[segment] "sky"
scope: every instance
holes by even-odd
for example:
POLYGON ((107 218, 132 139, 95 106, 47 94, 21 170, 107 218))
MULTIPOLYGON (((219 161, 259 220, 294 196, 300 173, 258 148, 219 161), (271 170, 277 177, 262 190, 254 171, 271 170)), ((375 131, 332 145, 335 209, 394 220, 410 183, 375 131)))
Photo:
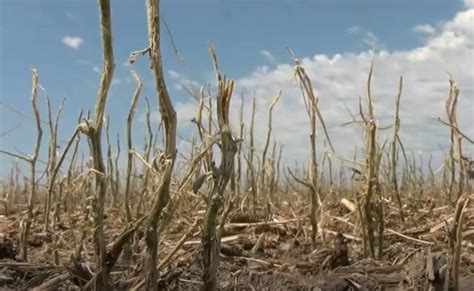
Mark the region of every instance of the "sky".
MULTIPOLYGON (((428 159, 431 154, 438 166, 448 145, 448 129, 433 118, 445 117, 444 104, 448 91, 448 72, 453 75, 460 89, 458 116, 460 128, 470 137, 474 137, 474 0, 334 0, 211 0, 161 0, 161 13, 169 29, 169 33, 162 27, 162 47, 165 76, 178 117, 178 150, 185 154, 191 137, 197 135, 191 120, 197 104, 183 89, 183 85, 194 91, 215 81, 207 50, 208 41, 215 46, 221 71, 236 81, 231 109, 232 120, 236 123, 240 104, 243 99, 246 121, 250 118, 251 97, 255 94, 257 102, 256 131, 257 151, 261 148, 266 134, 268 106, 282 89, 282 96, 274 111, 274 139, 284 146, 284 158, 287 163, 308 161, 308 120, 298 85, 293 76, 293 64, 286 47, 290 47, 301 61, 312 81, 319 100, 319 105, 338 155, 350 158, 355 145, 361 146, 361 133, 358 125, 340 126, 351 118, 346 108, 356 113, 359 96, 366 98, 365 86, 373 48, 375 52, 373 91, 376 120, 382 128, 391 124, 399 77, 404 78, 401 106, 401 137, 407 150, 428 159)), ((42 119, 46 120, 45 94, 49 95, 54 109, 65 98, 59 132, 59 141, 65 141, 73 130, 79 110, 93 109, 100 76, 101 56, 97 2, 90 0, 37 0, 1 0, 0 6, 0 149, 26 154, 33 151, 35 129, 30 106, 31 78, 30 65, 38 70, 41 87, 38 102, 42 119)), ((110 120, 110 136, 124 135, 126 115, 135 84, 130 77, 131 66, 126 63, 129 52, 147 47, 145 1, 113 0, 112 5, 112 31, 116 68, 106 107, 110 120)), ((134 144, 138 149, 144 144, 145 115, 144 95, 152 100, 154 123, 156 131, 158 118, 151 74, 145 57, 133 65, 144 84, 134 123, 134 144)), ((10 170, 9 159, 0 155, 0 176, 5 177, 10 170)), ((42 154, 46 152, 47 129, 45 133, 42 154)), ((385 130, 379 136, 381 142, 390 131, 385 130)), ((472 147, 466 143, 466 151, 472 155, 472 147)))

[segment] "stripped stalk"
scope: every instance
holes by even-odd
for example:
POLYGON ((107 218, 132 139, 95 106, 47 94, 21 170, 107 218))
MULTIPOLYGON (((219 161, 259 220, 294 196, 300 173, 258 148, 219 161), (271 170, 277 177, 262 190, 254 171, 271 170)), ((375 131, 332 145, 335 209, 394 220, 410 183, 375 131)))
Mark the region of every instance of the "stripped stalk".
MULTIPOLYGON (((60 114, 61 114, 65 98, 63 98, 61 102, 54 121, 53 122, 49 96, 46 96, 48 115, 48 124, 50 139, 49 137, 48 150, 47 175, 48 186, 53 178, 54 170, 56 166, 57 162, 57 134, 60 114)), ((49 215, 51 207, 51 192, 48 192, 46 199, 45 207, 44 220, 44 230, 46 233, 49 229, 49 215)))
POLYGON ((157 290, 158 274, 156 270, 157 263, 158 241, 157 234, 158 222, 162 212, 169 200, 170 192, 171 176, 176 157, 176 137, 177 117, 166 86, 163 74, 160 45, 159 0, 146 0, 146 9, 149 45, 148 52, 149 52, 152 74, 158 102, 161 119, 164 127, 164 156, 159 160, 157 156, 153 161, 160 160, 158 165, 154 164, 155 170, 160 170, 162 175, 149 216, 146 228, 146 239, 145 237, 147 251, 145 259, 146 281, 146 290, 157 290))
POLYGON ((126 179, 125 183, 124 202, 124 206, 127 222, 127 224, 131 222, 130 197, 130 184, 133 158, 132 147, 132 126, 133 118, 135 111, 137 101, 142 87, 142 83, 133 69, 131 74, 136 83, 136 87, 134 92, 132 98, 127 117, 126 126, 126 130, 127 150, 128 148, 127 156, 126 179))
POLYGON ((244 105, 244 101, 242 97, 241 108, 240 106, 239 117, 239 125, 240 123, 239 132, 239 141, 237 145, 237 156, 236 183, 237 187, 236 192, 237 193, 236 200, 236 204, 239 204, 241 196, 242 171, 242 147, 244 136, 245 123, 244 123, 243 119, 244 105))
POLYGON ((220 209, 224 201, 224 192, 234 170, 234 157, 237 150, 236 144, 232 136, 229 118, 229 109, 234 82, 230 79, 228 79, 220 73, 217 64, 216 56, 213 47, 209 44, 209 51, 214 64, 217 82, 217 117, 220 134, 220 147, 222 156, 219 168, 213 167, 213 185, 204 218, 202 233, 203 257, 203 290, 218 290, 217 274, 219 262, 220 246, 220 238, 216 230, 217 216, 220 209))
POLYGON ((108 290, 109 286, 109 269, 107 265, 106 240, 104 230, 104 224, 103 220, 107 187, 107 183, 105 175, 105 168, 102 157, 101 137, 106 101, 112 79, 115 66, 114 62, 112 42, 111 17, 111 13, 109 0, 98 0, 100 24, 100 28, 102 43, 102 51, 103 65, 100 83, 97 94, 93 120, 86 120, 79 125, 79 130, 88 137, 90 151, 90 155, 92 159, 92 168, 95 174, 95 196, 92 202, 92 206, 94 217, 94 239, 97 269, 94 284, 95 290, 108 290))
POLYGON ((328 142, 332 150, 334 151, 328 135, 324 121, 317 105, 318 101, 314 92, 311 80, 307 75, 299 60, 294 55, 290 50, 290 53, 293 57, 295 68, 295 74, 299 79, 301 91, 303 96, 309 120, 310 127, 309 134, 310 147, 309 154, 309 158, 308 177, 310 181, 310 198, 311 204, 310 215, 309 215, 312 228, 311 239, 312 247, 316 248, 316 239, 318 231, 317 213, 321 199, 318 192, 318 168, 316 154, 317 151, 316 146, 316 120, 319 119, 325 133, 328 142))
MULTIPOLYGON (((379 223, 383 224, 383 220, 379 216, 383 215, 382 202, 377 204, 372 201, 375 194, 380 194, 378 182, 378 174, 379 156, 377 152, 376 134, 377 130, 377 126, 375 121, 372 96, 371 93, 371 84, 374 62, 374 57, 371 62, 367 84, 368 120, 363 117, 365 125, 365 143, 366 167, 364 171, 365 175, 365 200, 363 208, 364 219, 367 232, 367 239, 371 258, 375 258, 375 231, 376 229, 374 215, 378 215, 379 219, 379 223)), ((379 232, 383 230, 383 225, 378 225, 379 232)), ((383 233, 379 233, 379 241, 382 240, 383 233)), ((363 116, 362 110, 360 115, 363 116)))
POLYGON ((268 188, 266 184, 266 170, 267 154, 270 142, 272 131, 272 117, 273 109, 279 100, 281 96, 281 89, 276 98, 272 102, 269 107, 268 112, 268 127, 266 139, 262 155, 262 165, 261 170, 260 192, 267 204, 267 215, 271 214, 270 213, 270 206, 272 195, 271 191, 267 191, 268 188))
MULTIPOLYGON (((455 138, 456 134, 454 127, 450 127, 450 143, 448 153, 447 165, 450 172, 449 179, 449 183, 447 195, 448 202, 451 203, 452 201, 452 195, 456 181, 455 151, 456 142, 455 138)), ((445 103, 445 108, 448 119, 448 123, 451 125, 455 125, 456 119, 455 113, 458 95, 459 91, 454 81, 450 77, 449 82, 450 84, 448 97, 445 103)))
POLYGON ((20 256, 22 260, 27 261, 29 230, 30 232, 31 225, 33 218, 33 212, 34 206, 36 202, 36 194, 37 188, 35 172, 36 174, 36 164, 41 144, 42 134, 41 122, 36 102, 37 98, 38 78, 38 74, 36 69, 32 68, 32 80, 31 103, 36 125, 36 138, 33 155, 26 157, 26 159, 30 164, 29 190, 27 215, 26 220, 22 220, 22 227, 20 237, 20 256))
POLYGON ((399 112, 401 95, 403 82, 403 78, 400 76, 399 82, 399 86, 398 93, 396 99, 396 103, 395 101, 396 107, 394 116, 393 129, 393 133, 391 147, 391 163, 390 161, 391 169, 391 181, 394 192, 396 196, 399 208, 399 212, 401 221, 404 222, 403 208, 398 185, 397 174, 397 164, 398 160, 397 153, 397 145, 398 133, 400 126, 399 112))
MULTIPOLYGON (((151 122, 151 116, 149 100, 146 96, 145 99, 146 110, 145 117, 147 128, 147 134, 144 152, 144 158, 146 163, 149 163, 154 141, 154 136, 152 131, 151 122)), ((136 206, 136 218, 138 219, 140 215, 141 206, 144 198, 148 191, 148 185, 150 180, 150 170, 145 166, 143 166, 143 171, 145 172, 144 176, 145 176, 143 181, 142 188, 140 195, 139 200, 136 206)))
POLYGON ((115 207, 117 204, 117 194, 118 190, 117 187, 118 181, 114 181, 114 165, 112 157, 112 146, 110 138, 110 115, 108 114, 105 121, 105 132, 107 148, 106 158, 107 160, 106 172, 106 176, 107 184, 110 184, 110 191, 112 195, 112 205, 115 207))
POLYGON ((254 154, 255 150, 254 143, 254 128, 256 108, 256 99, 254 94, 252 101, 252 109, 250 125, 249 132, 249 149, 247 163, 247 190, 249 190, 252 197, 252 209, 254 213, 256 212, 257 198, 257 188, 255 175, 254 162, 254 154))

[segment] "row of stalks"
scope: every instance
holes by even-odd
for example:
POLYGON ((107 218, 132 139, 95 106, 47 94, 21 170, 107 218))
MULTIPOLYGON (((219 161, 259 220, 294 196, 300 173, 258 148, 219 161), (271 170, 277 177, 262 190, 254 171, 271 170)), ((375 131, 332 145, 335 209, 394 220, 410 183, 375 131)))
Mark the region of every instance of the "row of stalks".
MULTIPOLYGON (((453 78, 449 76, 449 93, 446 102, 446 119, 437 119, 449 128, 449 149, 440 173, 433 170, 430 158, 426 174, 422 160, 406 152, 399 135, 402 124, 399 115, 403 84, 401 76, 396 96, 391 139, 380 142, 379 134, 381 130, 374 113, 375 102, 370 88, 374 64, 373 60, 368 74, 366 101, 359 100, 358 112, 350 123, 361 126, 363 137, 362 159, 358 160, 359 149, 355 149, 354 158, 345 158, 336 153, 318 103, 318 96, 303 66, 291 50, 290 57, 294 64, 294 75, 300 88, 308 118, 308 163, 290 168, 283 164, 283 146, 278 143, 273 132, 274 111, 284 92, 279 92, 268 107, 267 133, 260 146, 255 138, 256 95, 251 98, 250 120, 244 121, 244 100, 239 112, 232 110, 233 80, 225 76, 220 70, 214 48, 209 44, 209 54, 216 78, 215 90, 201 88, 193 97, 197 100, 196 114, 192 119, 198 140, 190 139, 190 155, 182 160, 176 151, 177 116, 164 79, 160 39, 159 0, 146 0, 148 43, 146 48, 131 53, 129 60, 132 65, 141 56, 148 56, 161 120, 159 129, 152 124, 150 101, 146 99, 146 134, 143 149, 137 149, 132 130, 134 117, 143 86, 137 73, 132 70, 132 77, 136 84, 125 123, 125 147, 121 147, 121 138, 118 134, 113 141, 109 132, 110 117, 106 116, 106 102, 115 67, 112 40, 111 10, 109 0, 98 0, 103 66, 93 114, 79 112, 77 125, 62 150, 58 153, 58 130, 64 99, 53 118, 50 100, 46 93, 47 121, 42 121, 38 108, 38 72, 32 68, 31 106, 36 126, 36 138, 32 154, 23 156, 1 149, 1 153, 26 162, 30 171, 29 175, 23 174, 15 161, 8 181, 2 183, 3 192, 12 194, 4 199, 15 203, 26 202, 26 213, 21 221, 20 254, 23 260, 28 261, 28 245, 32 224, 42 223, 44 235, 53 236, 63 217, 69 217, 76 211, 84 212, 93 233, 84 232, 83 237, 92 236, 95 255, 95 268, 86 272, 85 289, 107 290, 112 288, 110 272, 121 255, 128 261, 138 261, 143 248, 145 276, 138 286, 150 290, 158 290, 159 272, 171 257, 158 261, 160 242, 174 218, 185 209, 202 208, 204 215, 192 226, 201 225, 202 290, 215 290, 219 288, 218 276, 220 247, 225 224, 231 213, 256 217, 264 212, 262 219, 270 220, 283 204, 303 205, 311 232, 309 242, 314 250, 325 243, 324 218, 325 201, 335 194, 353 199, 357 209, 366 257, 382 259, 387 205, 389 199, 396 199, 401 224, 406 220, 405 197, 421 197, 423 191, 433 194, 436 189, 444 189, 443 197, 454 209, 457 219, 452 227, 452 260, 448 271, 457 283, 463 212, 469 200, 472 161, 463 154, 463 141, 474 143, 458 127, 456 111, 460 91, 453 78), (122 234, 113 241, 106 235, 104 217, 111 208, 119 208, 124 215, 125 226, 122 234), (43 142, 43 129, 46 125, 49 137, 46 161, 44 166, 45 178, 38 174, 39 153, 43 142), (80 144, 85 140, 90 148, 86 157, 80 150, 80 144), (119 167, 119 155, 126 156, 125 170, 119 167), (38 209, 44 212, 41 220, 34 214, 38 209), (347 167, 353 168, 353 177, 347 177, 347 167), (143 239, 135 233, 139 228, 144 230, 143 239), (233 114, 238 115, 238 123, 232 124, 233 114), (339 172, 335 171, 335 162, 340 162, 339 172)), ((80 262, 83 255, 80 243, 72 262, 80 262)), ((61 264, 57 246, 53 243, 55 263, 61 264)))

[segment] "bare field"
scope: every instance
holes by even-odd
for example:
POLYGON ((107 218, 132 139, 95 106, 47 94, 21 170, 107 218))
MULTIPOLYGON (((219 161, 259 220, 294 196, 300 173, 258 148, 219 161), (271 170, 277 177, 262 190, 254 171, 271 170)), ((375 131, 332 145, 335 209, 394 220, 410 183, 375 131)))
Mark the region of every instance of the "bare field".
POLYGON ((37 290, 471 290, 474 283, 474 212, 471 182, 474 177, 474 163, 463 151, 465 145, 474 143, 457 125, 458 84, 450 75, 447 84, 449 91, 445 104, 446 116, 433 120, 449 128, 449 148, 438 172, 432 169, 430 160, 427 170, 406 152, 398 133, 401 125, 399 110, 403 92, 403 77, 399 79, 389 140, 380 141, 378 124, 371 92, 372 72, 376 60, 374 55, 367 78, 367 92, 348 125, 360 126, 362 134, 358 157, 347 158, 335 152, 311 79, 294 53, 288 50, 306 109, 309 124, 300 130, 308 139, 308 159, 304 166, 287 167, 282 160, 283 146, 277 144, 272 129, 273 110, 278 104, 279 94, 268 108, 267 136, 263 145, 256 145, 254 131, 256 110, 254 97, 250 120, 243 120, 243 105, 240 110, 230 107, 235 82, 221 72, 214 47, 210 43, 208 49, 215 75, 215 90, 202 88, 195 98, 198 103, 193 121, 197 136, 190 141, 192 151, 185 157, 177 153, 177 116, 164 79, 160 48, 159 1, 146 0, 148 47, 130 54, 130 65, 140 58, 149 60, 160 116, 160 126, 155 128, 150 120, 151 109, 147 98, 145 148, 136 148, 135 142, 144 138, 132 135, 134 115, 143 84, 136 72, 132 70, 132 77, 136 85, 125 121, 125 148, 120 149, 120 140, 111 141, 105 106, 115 67, 112 42, 109 0, 98 0, 103 64, 96 104, 91 114, 79 113, 76 127, 69 137, 58 137, 57 127, 61 120, 62 102, 55 117, 47 98, 48 116, 40 116, 38 109, 38 71, 32 67, 31 111, 36 125, 33 151, 25 156, 0 149, 0 154, 15 158, 10 176, 0 183, 0 289, 37 290), (119 153, 126 158, 126 167, 119 167, 119 153), (58 154, 58 138, 68 140, 58 154), (78 144, 87 142, 89 148, 84 154, 78 144), (48 156, 40 157, 41 146, 48 148, 48 156), (233 125, 231 116, 239 115, 239 122, 233 125))

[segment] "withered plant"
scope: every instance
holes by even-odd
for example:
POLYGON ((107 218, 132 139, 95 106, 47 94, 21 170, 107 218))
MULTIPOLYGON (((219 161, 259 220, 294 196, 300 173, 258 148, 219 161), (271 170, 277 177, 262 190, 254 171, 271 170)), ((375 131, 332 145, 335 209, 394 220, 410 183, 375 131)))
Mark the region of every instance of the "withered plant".
POLYGON ((39 112, 37 108, 38 78, 38 74, 36 68, 31 68, 32 77, 31 102, 32 110, 36 127, 36 139, 32 155, 22 156, 17 154, 2 150, 0 152, 9 156, 26 161, 30 165, 29 188, 27 203, 27 212, 26 217, 21 220, 20 227, 20 237, 19 242, 20 246, 20 257, 26 261, 28 256, 28 242, 31 226, 33 222, 33 211, 35 206, 37 193, 36 168, 43 133, 41 125, 41 121, 39 112))
POLYGON ((163 210, 166 206, 169 200, 170 194, 170 188, 172 173, 176 157, 176 137, 177 117, 166 86, 163 74, 160 46, 160 29, 159 6, 159 0, 146 0, 147 29, 148 29, 149 46, 141 52, 142 54, 146 52, 149 54, 152 74, 157 97, 157 101, 159 105, 159 110, 164 130, 164 150, 161 156, 155 156, 153 164, 154 171, 160 172, 161 176, 156 192, 154 194, 154 200, 151 208, 146 226, 146 232, 145 237, 147 252, 145 259, 146 273, 146 283, 145 285, 147 290, 157 290, 158 273, 156 269, 157 264, 158 240, 157 233, 159 220, 163 210))
POLYGON ((218 286, 217 274, 219 265, 220 247, 220 238, 216 229, 217 223, 217 216, 221 207, 224 202, 224 196, 226 188, 234 169, 234 157, 237 150, 236 143, 232 135, 229 118, 229 110, 234 82, 221 74, 218 67, 216 55, 213 47, 209 44, 209 52, 214 65, 217 85, 216 102, 217 120, 219 129, 221 157, 220 167, 216 167, 213 162, 212 174, 213 182, 203 222, 202 234, 203 256, 203 290, 217 290, 218 286))
POLYGON ((317 160, 316 137, 316 121, 319 119, 327 140, 333 152, 334 151, 327 132, 326 126, 318 106, 318 102, 310 79, 307 75, 299 60, 295 56, 291 50, 290 52, 294 62, 295 75, 299 81, 301 90, 309 120, 310 129, 309 134, 310 147, 309 152, 309 158, 308 175, 309 183, 302 183, 309 188, 310 194, 310 214, 309 216, 312 230, 311 235, 312 248, 316 248, 316 239, 318 232, 318 227, 317 214, 318 208, 322 205, 320 196, 318 190, 318 167, 317 160))

